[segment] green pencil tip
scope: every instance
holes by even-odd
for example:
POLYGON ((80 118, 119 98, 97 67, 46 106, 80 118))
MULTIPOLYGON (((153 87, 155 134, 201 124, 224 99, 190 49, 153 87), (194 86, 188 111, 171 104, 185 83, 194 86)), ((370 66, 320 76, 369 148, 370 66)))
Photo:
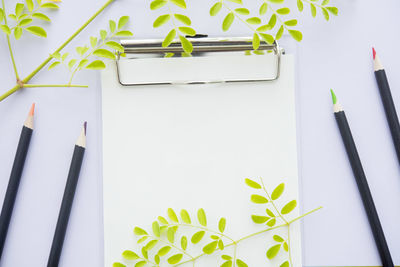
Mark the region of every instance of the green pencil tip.
POLYGON ((337 98, 333 90, 331 89, 330 89, 332 97, 333 104, 336 104, 337 102, 337 98))

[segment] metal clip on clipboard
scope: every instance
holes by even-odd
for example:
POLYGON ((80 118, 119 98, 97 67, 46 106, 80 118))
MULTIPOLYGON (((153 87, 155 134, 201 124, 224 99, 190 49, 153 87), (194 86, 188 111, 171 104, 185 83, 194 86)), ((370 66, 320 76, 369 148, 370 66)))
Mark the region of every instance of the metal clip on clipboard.
MULTIPOLYGON (((193 49, 192 56, 203 56, 207 53, 234 52, 253 50, 252 42, 252 38, 248 37, 220 38, 214 38, 203 37, 199 38, 190 38, 193 45, 193 49)), ((175 41, 168 47, 162 47, 163 40, 157 39, 150 39, 146 40, 121 40, 120 43, 124 49, 124 53, 132 60, 152 55, 158 57, 164 57, 164 53, 180 53, 184 52, 179 42, 175 41)), ((219 82, 231 83, 236 82, 252 82, 273 81, 278 79, 280 75, 281 57, 284 51, 276 42, 269 44, 262 42, 258 50, 271 51, 274 53, 276 61, 275 76, 259 79, 240 79, 217 81, 219 82)), ((122 83, 120 73, 121 68, 120 63, 120 54, 119 52, 116 62, 118 82, 123 86, 153 85, 174 84, 173 81, 152 82, 130 83, 122 83)), ((216 81, 187 81, 185 84, 215 83, 216 81)))

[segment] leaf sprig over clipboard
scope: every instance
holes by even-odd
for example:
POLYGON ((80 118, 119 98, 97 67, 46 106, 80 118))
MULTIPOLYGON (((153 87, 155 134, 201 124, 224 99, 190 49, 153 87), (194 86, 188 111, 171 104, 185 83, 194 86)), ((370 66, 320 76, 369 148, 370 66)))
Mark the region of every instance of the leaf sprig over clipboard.
POLYGON ((259 182, 249 179, 245 179, 246 185, 256 191, 250 197, 250 201, 257 205, 265 205, 265 214, 251 214, 251 219, 255 224, 264 225, 264 229, 254 233, 235 239, 225 232, 229 223, 223 217, 218 220, 218 230, 208 227, 208 218, 204 209, 199 209, 196 214, 191 216, 187 210, 183 209, 178 213, 170 207, 167 211, 167 217, 159 216, 151 225, 149 232, 139 227, 134 228, 133 233, 137 237, 138 251, 126 250, 122 252, 123 262, 114 262, 113 267, 120 267, 133 266, 138 267, 157 266, 155 267, 188 265, 195 266, 197 259, 208 256, 213 256, 220 267, 248 267, 245 259, 237 258, 238 244, 243 241, 268 232, 272 232, 273 245, 266 247, 265 255, 268 260, 274 259, 280 253, 286 253, 285 260, 280 263, 279 267, 293 267, 290 240, 290 227, 293 223, 310 214, 322 208, 322 206, 290 220, 285 216, 292 212, 297 206, 297 200, 292 200, 284 204, 282 208, 278 207, 277 203, 284 192, 285 184, 281 182, 270 194, 267 190, 261 177, 259 182), (280 228, 287 228, 287 236, 280 236, 272 231, 280 228), (197 255, 193 255, 187 251, 190 246, 201 251, 197 255), (222 252, 220 260, 214 252, 222 252), (233 252, 229 253, 226 249, 233 246, 233 252))

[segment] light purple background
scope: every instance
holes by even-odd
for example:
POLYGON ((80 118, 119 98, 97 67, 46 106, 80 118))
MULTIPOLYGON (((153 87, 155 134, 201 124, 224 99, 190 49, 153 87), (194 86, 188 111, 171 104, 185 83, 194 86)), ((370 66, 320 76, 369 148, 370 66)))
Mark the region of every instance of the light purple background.
MULTIPOLYGON (((317 214, 304 220, 304 265, 379 265, 379 260, 351 171, 332 114, 329 88, 334 88, 347 113, 395 263, 400 264, 400 231, 398 225, 400 218, 400 171, 372 72, 371 46, 374 45, 387 69, 395 102, 400 103, 400 81, 395 71, 400 69, 399 30, 399 17, 400 3, 396 0, 372 1, 351 0, 343 1, 331 1, 340 8, 340 16, 326 24, 320 14, 313 20, 308 13, 300 18, 305 40, 297 48, 297 99, 302 207, 305 211, 321 205, 325 208, 317 214)), ((88 71, 78 74, 75 83, 90 84, 88 89, 65 88, 27 89, 17 93, 0 104, 0 203, 5 193, 21 126, 32 102, 37 102, 35 129, 5 248, 0 266, 5 267, 45 266, 50 248, 74 143, 84 120, 88 121, 88 148, 75 199, 60 266, 103 266, 101 140, 101 101, 99 72, 88 71)), ((50 14, 54 22, 46 27, 49 38, 45 40, 26 34, 18 43, 12 42, 20 73, 24 77, 102 5, 104 1, 86 0, 64 0, 59 11, 50 14)), ((126 15, 131 15, 131 24, 136 38, 161 37, 165 30, 152 30, 152 22, 157 16, 149 11, 148 2, 137 0, 117 0, 86 29, 65 51, 72 51, 74 47, 88 42, 88 36, 108 24, 108 19, 126 15)), ((222 17, 209 18, 207 13, 212 1, 193 1, 188 1, 190 15, 198 32, 221 36, 220 26, 222 17)), ((14 79, 5 38, 0 36, 0 71, 1 93, 14 85, 14 79)), ((31 83, 51 83, 67 81, 66 71, 60 69, 50 72, 43 70, 31 83)), ((236 23, 229 35, 248 35, 246 26, 236 23)), ((8 1, 8 8, 16 6, 14 1, 8 1)))

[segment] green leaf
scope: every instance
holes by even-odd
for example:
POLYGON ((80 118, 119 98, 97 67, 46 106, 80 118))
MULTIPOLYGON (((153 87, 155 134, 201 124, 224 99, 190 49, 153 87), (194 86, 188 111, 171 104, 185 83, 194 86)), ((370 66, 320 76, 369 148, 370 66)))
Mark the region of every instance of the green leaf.
POLYGON ((148 250, 147 252, 146 247, 142 247, 141 252, 144 258, 147 259, 148 259, 148 250))
POLYGON ((124 16, 120 17, 120 18, 118 22, 118 28, 119 30, 123 28, 128 22, 129 20, 129 16, 124 16))
POLYGON ((175 4, 175 5, 184 9, 186 9, 186 4, 185 0, 170 0, 171 2, 175 4))
POLYGON ((289 34, 297 41, 299 42, 303 39, 301 38, 303 37, 301 32, 296 30, 289 30, 289 34))
POLYGON ((129 250, 125 250, 122 254, 123 258, 127 260, 135 260, 141 258, 134 252, 129 250))
POLYGON ((115 32, 116 28, 116 22, 112 20, 109 20, 109 24, 110 32, 113 33, 115 32))
POLYGON ((223 31, 228 31, 231 26, 234 20, 235 16, 233 12, 231 12, 227 14, 223 21, 222 27, 223 31))
POLYGON ((274 213, 268 208, 267 207, 266 212, 270 217, 276 217, 274 213))
POLYGON ((270 217, 256 215, 252 215, 251 217, 254 223, 258 224, 262 224, 266 222, 269 218, 270 217))
POLYGON ((54 68, 60 64, 60 62, 58 61, 56 61, 52 63, 48 68, 50 70, 54 68))
POLYGON ((194 234, 193 235, 191 239, 191 242, 194 244, 196 244, 200 242, 204 236, 205 235, 205 231, 199 231, 194 234))
POLYGON ((168 242, 174 243, 175 238, 175 234, 177 230, 177 226, 172 226, 174 227, 169 227, 167 231, 167 239, 170 241, 168 242))
POLYGON ((250 11, 246 8, 237 8, 236 7, 235 12, 241 15, 249 15, 250 13, 250 11))
POLYGON ((323 8, 321 9, 325 19, 328 21, 329 21, 329 13, 326 8, 323 8))
POLYGON ((162 7, 168 3, 168 1, 164 0, 155 0, 151 2, 150 7, 151 10, 156 10, 162 7))
POLYGON ((282 194, 284 190, 285 186, 285 185, 286 184, 282 183, 278 185, 273 191, 271 195, 271 199, 274 200, 278 199, 282 194))
POLYGON ((11 32, 10 28, 6 25, 0 25, 0 27, 5 34, 10 35, 11 33, 11 32))
POLYGON ((284 28, 282 24, 278 31, 275 38, 277 40, 279 40, 282 36, 284 32, 284 28))
POLYGON ((299 11, 302 12, 304 8, 304 6, 301 0, 297 0, 297 6, 299 11))
POLYGON ((285 23, 284 24, 288 26, 296 26, 298 22, 296 19, 292 19, 292 20, 285 21, 285 23))
POLYGON ((97 46, 98 40, 96 37, 90 37, 90 43, 92 48, 95 48, 97 46))
POLYGON ((133 36, 133 33, 129 31, 125 30, 121 31, 120 31, 115 34, 115 36, 124 37, 133 36))
POLYGON ((314 4, 310 3, 310 6, 312 17, 316 17, 316 8, 314 4))
POLYGON ((107 31, 103 30, 100 30, 100 36, 102 40, 105 40, 107 36, 107 31))
POLYGON ((144 242, 146 239, 147 241, 148 236, 144 236, 140 238, 137 242, 138 244, 144 242))
POLYGON ((76 59, 71 59, 68 64, 68 66, 70 69, 73 68, 77 61, 76 59))
POLYGON ((191 25, 191 21, 190 18, 184 15, 180 14, 174 14, 174 17, 178 20, 184 24, 189 26, 191 25))
POLYGON ((239 259, 236 260, 237 267, 248 267, 248 265, 246 263, 239 259))
POLYGON ((277 9, 276 12, 281 15, 286 15, 290 13, 290 9, 288 8, 279 8, 281 9, 277 9))
POLYGON ((162 47, 168 47, 172 42, 176 36, 177 33, 175 29, 172 29, 165 38, 162 44, 162 47))
POLYGON ((159 27, 166 23, 170 20, 171 17, 170 14, 165 14, 160 16, 154 21, 153 26, 155 28, 159 27))
POLYGON ((269 30, 270 28, 271 27, 267 24, 261 26, 256 29, 258 32, 264 32, 269 30))
POLYGON ((324 1, 320 4, 323 6, 327 5, 330 1, 331 0, 322 0, 324 1))
POLYGON ((76 50, 78 54, 78 55, 82 57, 88 50, 89 48, 85 46, 83 47, 77 47, 76 50))
POLYGON ((136 267, 144 267, 146 265, 146 261, 140 261, 136 263, 135 266, 136 267))
POLYGON ((160 261, 160 256, 159 255, 155 255, 154 258, 155 263, 158 265, 159 265, 160 261))
POLYGON ((182 236, 181 239, 181 248, 184 250, 188 249, 187 248, 187 237, 186 236, 182 236))
POLYGON ((122 53, 124 52, 124 48, 118 43, 114 41, 109 41, 105 43, 107 46, 117 51, 122 53))
POLYGON ((287 252, 288 252, 288 248, 289 250, 287 242, 284 242, 283 245, 284 250, 287 252))
POLYGON ((260 7, 259 12, 260 16, 261 15, 267 14, 266 13, 268 9, 268 5, 265 1, 260 7))
POLYGON ((218 241, 214 241, 208 244, 203 247, 203 252, 207 254, 212 254, 215 250, 218 244, 218 241))
POLYGON ((5 16, 4 12, 2 8, 0 8, 0 23, 4 20, 5 16))
POLYGON ((275 14, 273 14, 270 19, 268 23, 268 24, 270 27, 270 29, 273 29, 274 28, 276 24, 277 18, 275 14))
POLYGON ((252 18, 248 18, 246 21, 247 23, 252 24, 261 24, 261 19, 257 17, 250 17, 252 18))
POLYGON ((158 240, 152 240, 148 242, 144 248, 146 248, 144 249, 148 251, 151 250, 158 242, 158 240))
POLYGON ((162 216, 158 216, 158 220, 163 224, 169 224, 167 220, 163 217, 162 216))
POLYGON ((33 12, 32 17, 38 19, 45 21, 51 21, 50 18, 46 15, 42 13, 34 13, 33 12))
POLYGON ((192 36, 196 35, 196 32, 193 28, 189 27, 179 27, 178 29, 184 34, 189 35, 187 36, 192 36))
POLYGON ((69 55, 69 53, 64 53, 61 58, 62 62, 64 62, 69 55))
POLYGON ((273 36, 269 34, 263 33, 259 33, 263 40, 269 44, 273 44, 275 40, 273 36))
POLYGON ((220 240, 219 238, 218 243, 218 248, 222 251, 224 248, 224 244, 221 238, 220 240))
POLYGON ((284 206, 281 211, 281 214, 287 214, 294 210, 295 209, 297 205, 297 201, 295 200, 293 200, 291 201, 284 206))
POLYGON ((197 214, 199 223, 203 226, 207 226, 207 220, 206 215, 204 209, 200 208, 202 209, 199 209, 197 214))
POLYGON ((219 240, 221 238, 219 236, 215 235, 211 235, 210 237, 215 240, 219 240))
POLYGON ((160 227, 157 221, 154 221, 152 225, 152 229, 154 234, 156 237, 160 237, 160 227))
POLYGON ((213 16, 217 15, 221 9, 222 7, 222 3, 220 2, 218 2, 214 4, 210 9, 210 15, 213 16))
POLYGON ((225 231, 226 225, 226 220, 225 218, 221 218, 219 221, 218 226, 219 231, 222 233, 225 231))
POLYGON ((123 264, 118 262, 114 262, 116 263, 113 263, 112 267, 125 267, 127 266, 123 264))
POLYGON ((229 260, 220 265, 220 267, 231 267, 232 265, 232 260, 229 260))
POLYGON ((96 49, 93 53, 93 55, 100 57, 112 59, 115 59, 115 54, 109 51, 110 50, 102 49, 96 49))
POLYGON ((290 267, 290 265, 288 261, 283 262, 280 266, 281 267, 290 267))
POLYGON ((220 257, 224 260, 230 260, 233 258, 231 256, 227 255, 223 255, 220 257))
POLYGON ((169 246, 165 246, 161 248, 157 253, 159 256, 163 256, 167 254, 171 249, 171 247, 169 246))
POLYGON ((338 15, 338 8, 334 7, 326 7, 327 10, 331 13, 335 15, 338 15))
POLYGON ((26 0, 26 5, 30 13, 31 12, 32 12, 34 8, 34 5, 32 0, 26 0))
POLYGON ((284 2, 284 0, 268 0, 269 2, 279 4, 284 2))
MULTIPOLYGON (((148 235, 148 233, 143 229, 139 227, 135 227, 134 229, 134 233, 139 236, 144 235, 148 235)), ((90 66, 85 67, 87 68, 90 66)))
POLYGON ((18 26, 22 27, 30 24, 33 20, 28 18, 29 19, 24 19, 19 22, 18 26))
POLYGON ((55 9, 58 9, 59 7, 57 4, 48 2, 43 4, 42 3, 41 8, 55 9))
POLYGON ((282 242, 285 240, 283 238, 278 235, 274 235, 273 238, 276 242, 282 242))
POLYGON ((239 4, 243 4, 242 0, 228 0, 228 1, 239 4))
POLYGON ((179 222, 178 218, 175 212, 172 208, 168 208, 167 212, 168 216, 170 219, 172 221, 176 223, 180 223, 179 222))
POLYGON ((281 245, 282 244, 279 244, 275 245, 269 248, 266 254, 268 259, 273 259, 278 253, 280 249, 281 245))
POLYGON ((8 17, 16 21, 17 19, 15 15, 13 14, 9 14, 8 17))
POLYGON ((274 218, 270 219, 267 223, 266 222, 267 226, 272 227, 276 224, 276 220, 277 219, 274 218))
MULTIPOLYGON (((251 196, 251 201, 254 203, 259 204, 263 204, 268 203, 268 199, 260 195, 254 194, 252 195, 251 196)), ((256 47, 254 43, 255 42, 254 39, 256 37, 256 34, 254 34, 253 41, 253 47, 256 51, 258 48, 260 43, 258 42, 260 42, 259 37, 258 40, 257 48, 254 47, 256 47)), ((258 37, 258 34, 257 36, 258 37)))
POLYGON ((248 186, 253 188, 256 189, 260 189, 262 188, 261 185, 254 181, 250 179, 246 178, 245 181, 245 182, 248 186))
POLYGON ((83 59, 79 62, 78 67, 78 69, 81 69, 86 66, 89 61, 88 59, 83 59))
POLYGON ((21 3, 17 3, 15 9, 15 14, 18 19, 22 14, 23 11, 25 7, 25 5, 21 3))
POLYGON ((168 260, 167 260, 169 264, 176 264, 180 262, 183 256, 183 254, 176 254, 168 258, 168 260))
POLYGON ((182 209, 180 213, 182 219, 184 223, 189 224, 191 224, 191 220, 188 212, 184 209, 182 209))
POLYGON ((14 36, 16 40, 19 40, 22 35, 23 30, 21 29, 23 28, 17 27, 14 29, 14 36))
POLYGON ((42 28, 38 26, 31 26, 24 29, 31 33, 38 36, 43 37, 47 37, 47 35, 46 31, 42 28))

